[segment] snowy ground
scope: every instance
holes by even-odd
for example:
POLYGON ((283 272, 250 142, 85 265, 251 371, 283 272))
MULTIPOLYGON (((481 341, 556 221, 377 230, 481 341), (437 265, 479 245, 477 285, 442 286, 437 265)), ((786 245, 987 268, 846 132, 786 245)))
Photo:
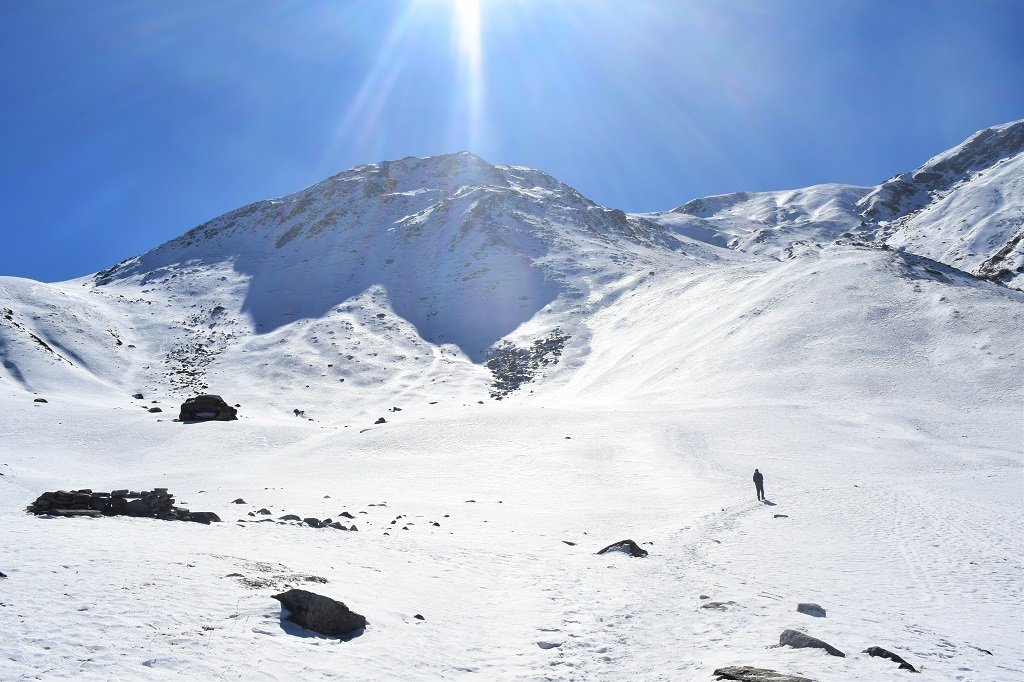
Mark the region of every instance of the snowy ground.
POLYGON ((638 410, 523 407, 503 403, 444 409, 425 405, 366 432, 320 423, 266 426, 256 413, 238 422, 186 425, 129 414, 111 420, 112 406, 83 406, 59 395, 41 406, 10 394, 4 397, 6 435, 0 445, 0 513, 3 521, 1 679, 454 679, 476 674, 483 679, 709 679, 716 666, 747 663, 820 680, 903 679, 895 664, 858 653, 874 644, 898 652, 923 671, 921 679, 1024 680, 1020 454, 1013 433, 922 433, 897 416, 861 424, 844 411, 789 404, 638 410), (209 526, 131 518, 77 519, 36 518, 21 511, 39 492, 71 486, 99 489, 167 487, 194 510, 216 511, 226 522, 209 526), (317 637, 284 625, 274 595, 288 585, 306 587, 343 601, 371 622, 364 635, 347 642, 317 637), (358 532, 233 521, 258 508, 323 518, 347 510, 357 516, 358 532), (845 660, 812 650, 771 648, 785 628, 801 629, 847 652, 845 660), (643 544, 651 556, 595 555, 597 549, 626 537, 643 544), (756 502, 750 474, 756 465, 765 473, 769 505, 756 502), (826 619, 796 613, 797 602, 821 603, 826 619), (735 602, 722 611, 699 608, 706 601, 735 602))

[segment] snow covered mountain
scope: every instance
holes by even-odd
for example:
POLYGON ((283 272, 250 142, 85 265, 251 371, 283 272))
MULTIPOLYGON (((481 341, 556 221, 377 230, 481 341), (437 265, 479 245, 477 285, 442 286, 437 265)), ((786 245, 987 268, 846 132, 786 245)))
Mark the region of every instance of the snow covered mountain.
POLYGON ((786 192, 740 193, 693 200, 669 212, 644 215, 678 233, 749 252, 787 257, 798 244, 827 243, 842 237, 884 244, 1020 289, 1024 282, 1024 119, 980 131, 958 146, 936 156, 912 172, 900 174, 873 188, 838 185, 824 185, 786 192))
POLYGON ((1018 636, 1024 542, 1019 526, 1024 465, 1024 260, 1024 120, 980 132, 961 145, 875 188, 834 185, 696 199, 664 213, 630 214, 600 206, 539 170, 490 164, 468 152, 363 165, 283 198, 243 206, 95 275, 53 284, 0 276, 0 505, 5 627, 0 677, 329 679, 341 674, 360 679, 622 679, 709 679, 715 667, 747 663, 823 680, 898 679, 895 666, 859 653, 872 644, 900 650, 922 668, 922 679, 1023 679, 1024 648, 1018 636), (25 516, 24 507, 43 491, 87 486, 96 490, 166 488, 231 522, 208 527, 133 519, 48 519, 25 516), (367 616, 371 627, 351 643, 294 634, 268 596, 291 584, 328 592, 367 616), (214 392, 241 406, 237 423, 184 424, 171 421, 184 397, 214 392), (848 651, 846 659, 774 645, 784 628, 804 629, 848 651), (286 513, 337 517, 342 509, 354 513, 359 532, 313 529, 280 518, 286 513), (631 536, 651 552, 647 559, 596 557, 597 548, 631 536), (748 487, 754 466, 765 472, 770 504, 756 504, 748 487), (827 619, 796 614, 795 603, 811 600, 828 608, 827 619), (256 523, 260 506, 272 509, 277 523, 256 523))

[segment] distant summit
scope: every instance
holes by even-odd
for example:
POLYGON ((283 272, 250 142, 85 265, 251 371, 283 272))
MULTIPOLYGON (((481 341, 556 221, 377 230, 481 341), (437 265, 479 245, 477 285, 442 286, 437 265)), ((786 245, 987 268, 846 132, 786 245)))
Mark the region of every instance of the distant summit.
POLYGON ((749 193, 745 192, 695 199, 665 213, 643 214, 679 234, 748 252, 786 258, 802 246, 826 243, 842 238, 890 246, 949 265, 969 273, 1021 289, 1024 283, 1024 120, 984 129, 954 148, 934 157, 917 169, 896 176, 873 188, 827 184, 789 191, 749 193))

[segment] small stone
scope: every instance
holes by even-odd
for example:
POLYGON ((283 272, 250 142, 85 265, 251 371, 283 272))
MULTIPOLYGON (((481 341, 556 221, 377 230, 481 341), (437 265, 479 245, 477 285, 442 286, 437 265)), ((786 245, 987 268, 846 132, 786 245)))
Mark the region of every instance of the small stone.
POLYGON ((236 498, 238 499, 233 500, 232 503, 235 504, 247 504, 245 500, 241 498, 236 498))
POLYGON ((425 620, 424 616, 423 616, 420 614, 415 614, 413 617, 413 618, 421 621, 425 620))
POLYGON ((628 539, 611 544, 597 552, 597 554, 604 554, 610 551, 619 551, 628 553, 633 557, 640 558, 648 556, 648 552, 640 547, 632 539, 628 539))
POLYGON ((788 518, 788 515, 784 514, 774 514, 774 518, 788 518))
POLYGON ((132 395, 133 398, 139 400, 144 399, 144 395, 141 393, 136 393, 132 395))
POLYGON ((801 613, 815 617, 826 617, 826 611, 820 605, 813 603, 799 603, 796 610, 801 613))
POLYGON ((373 423, 378 424, 382 424, 386 423, 386 419, 384 417, 380 417, 373 423))
POLYGON ((37 403, 48 403, 48 401, 46 399, 42 398, 37 398, 32 402, 37 403))
POLYGON ((161 413, 162 409, 159 407, 152 407, 148 409, 149 414, 150 413, 161 413))
POLYGON ((899 667, 900 670, 908 670, 912 672, 918 672, 913 666, 898 655, 881 647, 873 646, 863 651, 872 657, 881 657, 900 664, 899 667))

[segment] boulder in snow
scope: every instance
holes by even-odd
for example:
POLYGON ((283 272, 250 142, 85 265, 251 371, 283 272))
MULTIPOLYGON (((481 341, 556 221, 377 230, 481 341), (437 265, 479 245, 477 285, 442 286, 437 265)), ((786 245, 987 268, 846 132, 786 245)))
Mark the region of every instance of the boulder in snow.
POLYGON ((611 551, 619 551, 628 553, 633 557, 646 557, 649 552, 639 547, 632 539, 628 539, 611 544, 596 553, 598 554, 604 554, 611 551))
POLYGON ((867 649, 863 652, 873 657, 880 657, 888 659, 899 664, 899 670, 907 670, 911 672, 918 672, 913 666, 898 655, 881 647, 873 646, 867 649))
POLYGON ((228 421, 237 419, 237 410, 226 403, 219 395, 204 394, 189 398, 181 405, 179 416, 180 421, 228 421))
POLYGON ((779 646, 790 646, 794 648, 817 648, 825 650, 829 655, 840 657, 845 657, 845 654, 826 642, 798 631, 787 629, 780 636, 779 646))
POLYGON ((826 611, 819 605, 815 603, 799 603, 797 607, 797 611, 804 614, 816 617, 826 617, 826 611))
POLYGON ((287 619, 304 628, 327 636, 338 637, 352 634, 366 627, 367 622, 365 617, 352 611, 343 603, 315 593, 299 589, 292 589, 272 597, 281 603, 283 609, 288 611, 287 619))
POLYGON ((813 682, 812 679, 779 673, 773 670, 758 668, 750 666, 731 666, 723 668, 716 669, 713 674, 716 680, 730 680, 738 682, 813 682))

